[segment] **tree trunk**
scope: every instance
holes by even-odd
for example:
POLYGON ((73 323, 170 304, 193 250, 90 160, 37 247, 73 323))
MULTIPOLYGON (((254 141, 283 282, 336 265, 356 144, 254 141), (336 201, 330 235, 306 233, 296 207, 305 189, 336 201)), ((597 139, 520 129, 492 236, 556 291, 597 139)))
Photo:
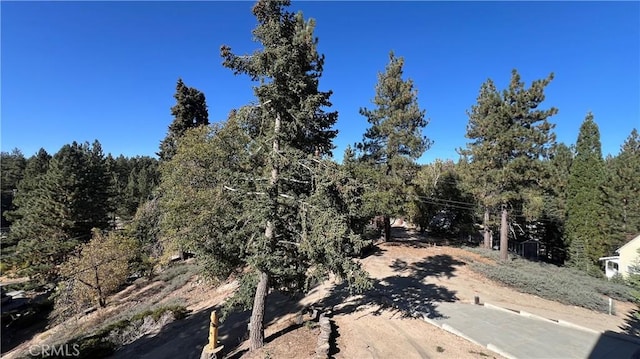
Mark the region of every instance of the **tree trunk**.
POLYGON ((259 272, 259 281, 256 290, 249 329, 250 329, 249 337, 250 347, 251 351, 262 347, 264 343, 264 318, 266 299, 268 293, 269 275, 265 272, 259 272))
POLYGON ((489 221, 489 208, 485 207, 484 217, 483 221, 484 233, 484 247, 490 249, 493 247, 491 233, 490 234, 489 221))
MULTIPOLYGON (((250 351, 260 348, 264 345, 264 322, 265 304, 269 286, 269 274, 263 270, 259 270, 259 280, 254 297, 254 301, 249 329, 250 331, 249 335, 250 351)), ((272 200, 277 202, 278 192, 277 183, 279 179, 279 166, 277 160, 279 153, 279 134, 281 126, 281 119, 278 113, 274 122, 274 137, 272 145, 271 174, 270 184, 273 190, 268 192, 273 196, 272 200)), ((270 245, 276 237, 275 232, 275 226, 273 220, 277 215, 277 213, 271 213, 272 219, 267 221, 265 231, 265 238, 270 245)))
POLYGON ((508 260, 508 221, 507 223, 508 216, 507 207, 503 203, 502 210, 501 220, 500 235, 500 260, 504 261, 508 260))
POLYGON ((101 308, 107 307, 106 306, 106 300, 103 295, 102 289, 100 283, 99 275, 98 270, 98 266, 94 266, 94 272, 96 284, 96 290, 98 298, 98 303, 101 308))
POLYGON ((391 241, 391 228, 390 217, 385 215, 384 218, 384 238, 385 242, 387 242, 391 241))

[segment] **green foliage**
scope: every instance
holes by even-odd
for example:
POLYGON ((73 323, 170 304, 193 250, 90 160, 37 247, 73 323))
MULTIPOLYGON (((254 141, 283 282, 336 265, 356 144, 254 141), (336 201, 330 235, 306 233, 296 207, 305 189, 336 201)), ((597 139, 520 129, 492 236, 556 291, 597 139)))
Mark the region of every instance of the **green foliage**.
MULTIPOLYGON (((360 114, 366 117, 370 126, 365 133, 362 142, 355 145, 361 153, 359 160, 361 167, 356 174, 358 179, 367 185, 368 189, 364 195, 364 212, 370 216, 383 215, 387 218, 392 215, 407 215, 406 207, 409 200, 411 180, 417 171, 416 161, 432 144, 422 132, 429 122, 425 117, 425 111, 419 108, 416 90, 411 79, 403 79, 404 58, 389 54, 389 62, 384 72, 379 74, 376 89, 376 94, 373 100, 374 109, 360 108, 360 114)), ((387 222, 386 239, 389 233, 387 222)))
POLYGON ((557 109, 539 110, 538 106, 544 101, 544 88, 553 80, 553 73, 543 80, 535 80, 527 90, 517 71, 513 70, 509 87, 500 94, 490 78, 482 85, 477 104, 468 112, 469 120, 466 137, 473 141, 459 151, 468 160, 467 179, 471 184, 471 188, 484 205, 493 206, 525 199, 525 194, 523 190, 536 187, 537 182, 545 172, 539 160, 548 157, 550 146, 554 144, 555 136, 552 132, 554 125, 548 122, 547 118, 557 113, 557 109))
MULTIPOLYGON (((509 87, 500 93, 491 79, 482 84, 476 104, 468 111, 469 121, 467 128, 466 137, 471 140, 464 149, 460 149, 462 174, 468 190, 472 192, 480 204, 489 212, 501 206, 503 210, 512 211, 511 221, 515 222, 516 214, 527 220, 531 220, 540 215, 543 206, 541 197, 543 190, 541 183, 548 175, 544 160, 548 158, 555 141, 554 126, 547 120, 559 111, 554 107, 544 110, 538 108, 545 98, 544 90, 553 78, 553 73, 544 79, 533 81, 530 87, 526 89, 517 70, 513 70, 509 87)), ((508 235, 501 230, 501 237, 505 239, 508 235)), ((501 250, 505 249, 507 243, 501 243, 501 250)), ((488 221, 484 226, 488 226, 495 222, 488 221)))
MULTIPOLYGON (((490 279, 500 282, 524 293, 534 294, 543 298, 570 305, 574 305, 603 312, 608 312, 608 302, 607 297, 622 301, 628 301, 632 300, 629 287, 621 284, 612 283, 603 278, 595 278, 577 270, 538 262, 533 262, 523 259, 514 258, 506 262, 498 262, 492 265, 479 262, 470 263, 470 268, 486 276, 490 279)), ((468 249, 473 251, 497 260, 497 254, 480 249, 468 249)))
POLYGON ((257 1, 252 10, 258 22, 256 28, 252 31, 254 40, 261 44, 261 49, 245 56, 234 55, 228 45, 221 46, 223 65, 237 74, 245 74, 261 85, 254 87, 254 93, 259 104, 265 104, 271 101, 270 106, 255 108, 255 119, 259 121, 269 119, 266 126, 253 122, 248 124, 250 132, 263 131, 264 136, 273 132, 273 121, 275 114, 279 114, 283 123, 279 136, 285 142, 307 154, 330 155, 334 147, 332 141, 338 133, 332 128, 337 120, 337 111, 326 112, 324 108, 331 106, 330 97, 333 91, 319 91, 319 80, 322 75, 325 57, 317 51, 318 39, 314 36, 315 20, 311 19, 305 21, 302 12, 292 13, 285 10, 291 1, 257 1))
POLYGON ((160 239, 160 218, 161 214, 156 197, 141 204, 137 210, 132 222, 124 229, 127 235, 136 240, 140 250, 133 262, 131 268, 133 273, 138 273, 149 278, 153 273, 153 269, 156 263, 160 260, 162 253, 162 245, 160 239))
MULTIPOLYGON (((44 149, 40 149, 37 154, 28 159, 22 177, 16 184, 9 180, 5 183, 3 179, 2 188, 7 190, 7 192, 3 192, 2 207, 3 222, 13 224, 11 229, 20 231, 19 227, 14 227, 13 223, 24 217, 24 213, 28 213, 28 208, 33 208, 38 205, 34 203, 35 197, 27 195, 35 190, 40 184, 43 176, 46 174, 51 157, 44 149), (12 188, 9 195, 9 188, 12 188), (19 211, 18 208, 24 208, 19 211)), ((3 227, 1 235, 1 253, 3 262, 6 266, 11 267, 16 264, 17 260, 15 253, 16 248, 21 236, 13 235, 9 235, 7 230, 3 227)), ((17 179, 14 175, 7 174, 7 177, 13 177, 17 179)))
POLYGON ((18 187, 18 183, 22 180, 27 162, 24 156, 20 150, 16 148, 10 152, 0 152, 0 164, 1 168, 0 173, 1 178, 0 182, 1 198, 1 227, 7 227, 12 223, 5 218, 5 212, 16 209, 13 205, 14 194, 18 187))
POLYGON ((215 126, 213 130, 206 127, 202 127, 188 131, 183 137, 176 154, 172 159, 161 166, 162 174, 160 208, 164 214, 161 219, 163 243, 166 253, 182 248, 195 254, 202 263, 203 268, 211 275, 217 277, 225 277, 241 264, 245 253, 246 241, 252 228, 245 226, 245 222, 249 224, 250 214, 242 214, 241 199, 234 199, 231 191, 226 190, 219 177, 229 174, 243 166, 236 154, 241 154, 243 137, 238 126, 234 126, 233 121, 223 127, 215 126))
POLYGON ((365 133, 363 142, 357 146, 363 153, 363 159, 378 164, 392 165, 396 161, 403 159, 416 160, 430 147, 431 142, 421 133, 429 121, 424 117, 426 112, 418 107, 417 93, 412 80, 403 80, 404 57, 395 57, 394 52, 390 52, 389 63, 386 67, 384 72, 379 74, 373 103, 376 107, 372 110, 363 107, 359 113, 366 117, 371 126, 365 133))
POLYGON ((205 95, 197 89, 186 86, 182 79, 178 79, 174 96, 176 103, 171 109, 171 113, 174 117, 174 121, 170 124, 167 135, 160 145, 160 152, 157 153, 161 161, 166 161, 171 159, 177 150, 177 142, 188 129, 203 125, 206 126, 209 124, 208 115, 208 111, 206 103, 205 95))
POLYGON ((239 284, 238 288, 234 293, 232 297, 226 300, 221 315, 221 321, 226 320, 231 313, 238 311, 250 310, 252 307, 256 288, 258 284, 258 277, 255 272, 250 272, 239 277, 239 284))
POLYGON ((631 238, 635 237, 640 231, 640 195, 640 185, 638 179, 640 175, 640 134, 634 129, 621 147, 621 151, 617 156, 606 161, 606 181, 603 187, 606 210, 611 220, 611 247, 616 248, 622 246, 631 238))
MULTIPOLYGON (((244 107, 231 112, 227 121, 210 129, 202 127, 186 131, 179 142, 175 156, 161 165, 162 177, 160 207, 165 214, 160 222, 166 247, 175 246, 194 252, 205 269, 215 277, 223 277, 243 267, 247 275, 257 275, 260 280, 254 296, 253 317, 265 312, 264 301, 268 288, 294 293, 303 291, 309 275, 317 277, 331 270, 356 285, 363 285, 365 275, 350 256, 358 250, 360 238, 349 226, 349 212, 356 201, 349 197, 358 192, 335 164, 326 158, 331 152, 336 131, 332 129, 338 115, 334 112, 325 112, 331 93, 317 90, 325 58, 317 53, 317 39, 313 37, 314 21, 305 21, 301 13, 293 14, 284 10, 289 1, 259 1, 252 9, 259 23, 252 34, 263 47, 247 56, 234 55, 228 46, 221 47, 223 65, 238 74, 245 74, 260 84, 253 88, 259 105, 244 107)), ((263 333, 262 324, 256 320, 251 333, 263 333)), ((262 340, 255 340, 251 347, 262 345, 262 340)))
MULTIPOLYGON (((630 317, 626 324, 625 332, 630 335, 639 336, 640 334, 640 260, 637 260, 630 269, 630 274, 627 278, 626 282, 631 288, 631 295, 633 300, 637 305, 636 311, 630 315, 630 317)), ((640 254, 640 248, 637 253, 640 254)))
POLYGON ((428 228, 433 232, 455 234, 463 232, 469 233, 472 229, 474 209, 474 198, 462 186, 458 168, 451 160, 445 161, 437 160, 430 164, 421 166, 413 180, 414 198, 408 207, 409 216, 412 223, 418 224, 423 231, 428 228))
POLYGON ((599 129, 593 118, 593 114, 588 113, 581 127, 576 146, 576 153, 571 166, 567 190, 567 206, 566 239, 569 249, 569 265, 583 271, 596 274, 601 272, 599 267, 598 258, 607 255, 611 248, 608 242, 608 221, 603 195, 601 190, 605 180, 605 166, 602 158, 599 129))
POLYGON ((573 160, 573 154, 571 149, 561 142, 552 148, 550 160, 545 162, 549 176, 542 179, 543 197, 543 203, 542 214, 536 224, 540 229, 540 233, 538 238, 545 246, 547 254, 547 260, 557 264, 564 264, 566 257, 566 244, 564 241, 564 225, 566 220, 567 208, 567 193, 571 164, 573 160))
POLYGON ((23 273, 45 281, 54 279, 57 274, 56 266, 64 261, 67 255, 77 244, 90 238, 92 228, 107 229, 109 222, 111 185, 100 143, 96 140, 92 145, 74 143, 64 146, 49 161, 47 152, 42 151, 34 158, 30 159, 25 170, 25 178, 20 182, 15 202, 17 209, 9 215, 15 219, 9 238, 12 242, 17 242, 16 259, 23 273), (46 173, 41 172, 46 168, 46 173))
POLYGON ((113 189, 112 202, 114 207, 115 215, 121 218, 128 220, 134 216, 139 206, 153 197, 153 193, 159 182, 159 177, 158 160, 145 156, 139 156, 128 158, 121 155, 114 159, 110 154, 106 159, 107 168, 112 179, 113 189))

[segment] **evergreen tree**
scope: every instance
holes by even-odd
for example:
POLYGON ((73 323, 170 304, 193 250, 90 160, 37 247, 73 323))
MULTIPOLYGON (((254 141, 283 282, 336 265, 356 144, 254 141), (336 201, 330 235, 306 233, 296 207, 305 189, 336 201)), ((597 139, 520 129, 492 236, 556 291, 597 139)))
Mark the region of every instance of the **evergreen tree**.
POLYGON ((573 156, 572 149, 562 143, 558 143, 554 148, 550 159, 546 163, 549 175, 543 182, 544 194, 544 211, 539 223, 536 224, 543 227, 543 236, 541 240, 545 246, 547 254, 547 259, 556 264, 563 264, 566 258, 566 246, 564 240, 564 225, 566 220, 567 208, 567 196, 568 184, 573 156))
POLYGON ((368 175, 372 189, 368 191, 366 201, 372 213, 385 216, 385 240, 390 240, 390 216, 405 214, 408 201, 408 187, 417 169, 415 162, 430 146, 431 142, 422 134, 429 121, 425 117, 425 111, 420 109, 412 80, 402 79, 404 61, 403 57, 396 57, 392 51, 389 56, 389 62, 384 73, 379 73, 373 105, 377 106, 373 109, 362 108, 359 113, 366 117, 371 126, 366 131, 362 142, 357 145, 362 154, 361 160, 369 166, 368 175))
MULTIPOLYGON (((549 149, 554 144, 555 136, 552 131, 554 125, 548 122, 547 118, 557 113, 557 109, 539 110, 538 106, 544 101, 544 89, 554 77, 552 73, 545 79, 533 81, 530 88, 526 88, 517 70, 513 70, 509 87, 500 94, 491 80, 484 83, 481 88, 477 104, 468 112, 469 120, 466 137, 472 140, 460 153, 465 157, 466 162, 464 166, 467 180, 481 204, 485 207, 485 228, 489 227, 489 215, 491 208, 499 206, 501 210, 500 233, 500 250, 502 259, 506 261, 508 254, 508 230, 509 210, 513 209, 525 212, 539 200, 541 188, 540 183, 546 174, 543 160, 549 157, 549 149)), ((485 244, 488 237, 485 231, 485 244)))
POLYGON ((24 236, 21 234, 30 228, 27 226, 20 226, 19 220, 34 210, 36 210, 38 205, 35 200, 34 191, 40 185, 42 178, 47 172, 51 157, 44 149, 40 149, 37 154, 28 159, 24 172, 23 178, 19 181, 12 204, 13 206, 12 210, 5 212, 5 216, 11 224, 11 232, 7 237, 2 239, 2 254, 5 259, 9 258, 9 262, 15 262, 14 252, 19 241, 24 236))
POLYGON ((112 199, 115 215, 125 220, 129 220, 133 218, 139 206, 153 197, 153 192, 160 181, 159 177, 158 160, 147 156, 139 156, 128 158, 121 155, 115 159, 109 155, 106 160, 108 171, 110 175, 113 186, 113 199, 112 199))
POLYGON ((100 142, 96 140, 90 146, 87 142, 80 146, 82 159, 82 164, 78 171, 78 185, 80 197, 73 212, 76 236, 89 236, 93 228, 103 229, 108 228, 109 224, 110 215, 113 211, 112 203, 113 187, 103 151, 100 142))
POLYGON ((261 219, 256 223, 258 232, 248 247, 248 258, 256 274, 250 333, 250 348, 255 349, 263 345, 265 299, 269 287, 298 292, 308 285, 308 276, 323 277, 327 270, 346 276, 350 283, 362 277, 357 265, 349 259, 347 248, 357 247, 358 239, 348 228, 347 217, 340 213, 341 192, 337 188, 337 175, 328 176, 326 168, 332 165, 322 158, 334 148, 332 141, 338 131, 331 129, 337 119, 337 112, 325 112, 323 108, 331 105, 329 98, 332 92, 322 92, 317 89, 323 71, 324 57, 317 52, 317 40, 313 35, 315 24, 313 20, 305 21, 301 12, 294 14, 283 9, 290 1, 268 1, 260 0, 252 7, 259 24, 252 33, 264 48, 248 56, 233 55, 229 47, 223 46, 221 50, 225 66, 237 73, 249 75, 253 80, 259 80, 261 84, 253 89, 260 105, 254 117, 248 115, 252 129, 259 129, 258 133, 250 130, 250 138, 256 142, 257 148, 272 148, 263 160, 258 172, 251 172, 265 177, 266 181, 252 184, 248 189, 257 186, 266 196, 251 200, 252 217, 261 219), (354 242, 353 246, 345 246, 345 242, 354 242))
MULTIPOLYGON (((75 142, 64 146, 50 160, 45 174, 37 177, 37 182, 25 182, 27 177, 21 182, 16 203, 19 207, 15 212, 17 220, 12 227, 10 238, 18 243, 16 255, 26 274, 45 281, 54 280, 57 275, 57 266, 65 260, 67 254, 80 242, 88 240, 92 228, 106 228, 108 224, 110 182, 104 164, 104 160, 100 144, 96 141, 92 147, 87 143, 81 145, 75 142)), ((25 174, 42 169, 47 155, 41 151, 34 162, 29 161, 25 174)))
POLYGON ((255 39, 261 43, 262 49, 247 56, 236 56, 227 45, 221 48, 224 66, 239 74, 246 74, 260 84, 253 88, 259 105, 245 107, 231 113, 226 123, 210 131, 206 128, 189 130, 179 143, 176 155, 162 166, 161 205, 166 214, 162 220, 164 238, 181 240, 185 248, 195 251, 212 272, 222 276, 240 265, 247 267, 238 295, 228 303, 252 308, 249 337, 251 350, 263 346, 266 296, 270 288, 293 293, 305 290, 313 280, 323 278, 329 270, 341 275, 351 283, 365 284, 366 280, 358 265, 349 258, 358 249, 359 238, 348 226, 348 215, 342 212, 350 192, 343 191, 341 171, 325 157, 333 148, 335 112, 325 113, 322 108, 328 106, 330 93, 318 91, 318 82, 322 72, 324 59, 317 51, 317 39, 313 37, 314 21, 304 21, 302 13, 293 14, 285 10, 289 1, 257 1, 252 10, 259 23, 253 32, 255 39))
POLYGON ((635 236, 640 232, 640 192, 640 147, 640 134, 634 128, 622 146, 619 155, 607 162, 607 181, 604 187, 607 212, 611 220, 611 229, 612 247, 619 247, 635 236))
POLYGON ((1 228, 9 227, 11 223, 5 217, 5 212, 10 211, 15 209, 13 203, 14 196, 18 186, 18 183, 22 180, 26 166, 27 160, 19 149, 16 148, 10 152, 3 152, 0 154, 1 178, 1 228))
POLYGON ((204 125, 209 125, 208 112, 205 95, 197 89, 186 86, 182 79, 178 79, 174 96, 176 100, 176 105, 171 108, 171 113, 174 119, 169 127, 167 135, 160 145, 160 152, 157 154, 161 160, 165 161, 170 159, 175 154, 178 139, 184 134, 187 129, 204 125))
POLYGON ((571 166, 567 192, 567 206, 566 239, 569 249, 569 265, 591 273, 597 273, 599 268, 598 259, 606 254, 609 248, 606 235, 607 228, 605 208, 601 190, 605 180, 605 168, 602 156, 599 130, 592 114, 588 113, 581 126, 576 145, 576 153, 571 166))

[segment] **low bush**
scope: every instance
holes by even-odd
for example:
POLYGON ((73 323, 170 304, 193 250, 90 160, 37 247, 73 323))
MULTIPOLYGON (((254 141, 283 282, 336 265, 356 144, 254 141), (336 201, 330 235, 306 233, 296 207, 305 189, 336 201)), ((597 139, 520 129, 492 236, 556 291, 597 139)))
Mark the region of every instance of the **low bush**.
POLYGON ((182 275, 189 274, 193 274, 197 272, 197 264, 188 264, 182 263, 180 264, 173 265, 167 268, 163 271, 158 274, 155 279, 166 282, 170 282, 175 278, 182 275))
MULTIPOLYGON (((89 359, 105 358, 111 355, 118 347, 131 342, 153 330, 157 329, 174 320, 179 320, 185 318, 189 312, 184 306, 178 305, 171 305, 147 309, 136 313, 125 319, 117 319, 109 324, 104 326, 100 329, 88 335, 74 338, 59 346, 77 349, 78 354, 75 358, 85 358, 89 359)), ((65 357, 65 353, 61 356, 52 355, 46 356, 35 356, 31 355, 30 358, 60 358, 65 357)))
POLYGON ((630 287, 619 283, 611 282, 605 279, 595 278, 586 274, 570 268, 559 267, 554 265, 540 262, 533 262, 512 256, 510 260, 503 262, 499 261, 499 254, 495 251, 477 248, 469 248, 469 250, 495 260, 496 264, 489 264, 471 261, 469 267, 491 279, 502 283, 522 292, 536 295, 543 298, 570 305, 578 306, 593 310, 604 312, 608 311, 608 297, 622 301, 633 301, 630 287))

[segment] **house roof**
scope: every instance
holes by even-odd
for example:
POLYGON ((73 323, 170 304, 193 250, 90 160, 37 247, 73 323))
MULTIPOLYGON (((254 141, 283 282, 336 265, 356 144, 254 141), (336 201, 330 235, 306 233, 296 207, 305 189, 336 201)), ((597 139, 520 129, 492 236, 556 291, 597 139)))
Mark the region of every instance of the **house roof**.
POLYGON ((599 258, 599 261, 608 260, 612 260, 614 261, 620 258, 620 256, 610 256, 608 257, 603 257, 599 258))
POLYGON ((640 241, 640 235, 639 235, 632 239, 624 245, 616 250, 616 251, 614 252, 619 253, 619 251, 628 246, 632 243, 638 241, 640 241))

